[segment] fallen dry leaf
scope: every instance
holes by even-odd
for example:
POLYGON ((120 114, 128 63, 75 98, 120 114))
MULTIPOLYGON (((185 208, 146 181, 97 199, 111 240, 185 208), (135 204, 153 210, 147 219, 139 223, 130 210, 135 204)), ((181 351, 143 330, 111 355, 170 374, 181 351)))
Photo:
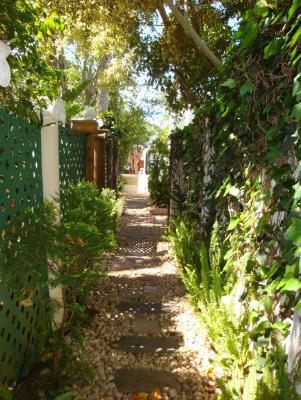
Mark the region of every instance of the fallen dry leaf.
POLYGON ((147 400, 148 398, 148 393, 142 392, 135 392, 137 393, 133 393, 132 396, 132 400, 147 400))
POLYGON ((20 301, 19 300, 19 305, 26 307, 29 307, 33 305, 33 301, 32 297, 33 295, 31 291, 27 289, 22 289, 23 294, 25 298, 20 301))
POLYGON ((151 400, 163 400, 163 399, 160 389, 159 390, 158 388, 154 390, 151 394, 151 400))

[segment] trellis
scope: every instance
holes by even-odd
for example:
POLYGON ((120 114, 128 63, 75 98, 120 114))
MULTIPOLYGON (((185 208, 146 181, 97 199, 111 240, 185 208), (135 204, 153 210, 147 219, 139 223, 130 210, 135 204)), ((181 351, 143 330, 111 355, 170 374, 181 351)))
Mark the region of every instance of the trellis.
MULTIPOLYGON (((0 108, 0 229, 2 240, 5 240, 6 232, 13 217, 19 215, 22 219, 22 214, 27 207, 38 206, 43 201, 43 192, 41 158, 41 137, 39 128, 17 117, 13 117, 4 110, 0 108)), ((41 298, 48 294, 37 289, 34 294, 32 304, 26 306, 19 302, 14 292, 4 285, 3 281, 0 287, 0 384, 12 386, 21 379, 26 376, 38 358, 48 333, 48 321, 41 298)), ((59 145, 60 179, 61 186, 86 178, 86 145, 87 139, 85 134, 81 134, 60 126, 59 133, 59 145)), ((22 281, 30 280, 31 276, 23 276, 22 281)), ((45 273, 47 273, 47 265, 45 260, 45 273)))
MULTIPOLYGON (((22 213, 27 207, 40 205, 43 197, 41 165, 41 145, 39 128, 26 122, 19 118, 11 116, 4 110, 0 108, 0 232, 4 241, 11 218, 17 215, 22 217, 22 213)), ((19 302, 14 292, 5 286, 5 281, 0 283, 0 383, 7 385, 12 385, 26 375, 36 360, 47 330, 47 321, 40 301, 41 295, 46 296, 37 289, 34 295, 32 305, 26 307, 19 302)), ((23 276, 23 280, 30 280, 31 276, 23 276)), ((45 262, 45 273, 47 268, 45 262)), ((14 268, 18 266, 10 266, 14 268)))
POLYGON ((72 125, 73 129, 87 136, 86 176, 89 181, 94 182, 99 189, 107 187, 117 192, 119 169, 119 138, 110 132, 110 129, 98 129, 97 121, 91 120, 73 120, 72 125))
POLYGON ((76 183, 77 181, 86 179, 87 136, 86 134, 80 133, 70 129, 60 126, 59 133, 59 153, 60 175, 60 184, 63 186, 70 183, 76 183))

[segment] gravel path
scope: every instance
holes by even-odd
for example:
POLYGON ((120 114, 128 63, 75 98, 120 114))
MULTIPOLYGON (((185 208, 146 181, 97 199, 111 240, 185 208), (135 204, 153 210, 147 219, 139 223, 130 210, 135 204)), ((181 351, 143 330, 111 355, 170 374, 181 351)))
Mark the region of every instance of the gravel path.
POLYGON ((109 279, 101 282, 91 297, 89 305, 94 314, 91 324, 85 328, 86 338, 85 355, 97 374, 93 383, 85 384, 78 382, 71 387, 76 394, 76 399, 103 400, 149 399, 210 400, 216 398, 216 387, 209 361, 214 355, 206 343, 199 321, 185 298, 185 291, 178 277, 169 249, 169 245, 161 239, 165 231, 166 217, 150 215, 147 196, 132 196, 127 199, 126 210, 122 217, 119 238, 119 248, 109 261, 108 269, 109 279))

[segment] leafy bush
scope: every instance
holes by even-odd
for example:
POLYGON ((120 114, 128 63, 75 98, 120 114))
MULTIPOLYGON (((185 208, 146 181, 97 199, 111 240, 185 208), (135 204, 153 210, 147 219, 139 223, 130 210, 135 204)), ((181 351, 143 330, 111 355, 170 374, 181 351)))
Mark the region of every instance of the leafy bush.
MULTIPOLYGON (((27 209, 23 215, 16 216, 9 223, 1 252, 1 274, 4 282, 26 306, 32 305, 33 295, 37 287, 62 287, 63 315, 63 323, 52 332, 47 352, 53 365, 54 377, 58 372, 59 368, 64 362, 64 357, 73 362, 79 358, 74 356, 72 341, 77 346, 84 341, 83 334, 79 324, 85 311, 87 297, 99 280, 105 276, 101 263, 104 259, 107 252, 113 249, 116 244, 115 234, 117 230, 117 202, 114 192, 106 189, 100 192, 94 185, 85 182, 69 185, 62 191, 61 197, 63 214, 59 223, 57 209, 54 204, 46 202, 40 206, 27 209), (68 334, 69 341, 65 340, 68 334)), ((76 371, 88 370, 85 362, 81 361, 76 371)), ((48 308, 48 313, 54 313, 54 309, 48 308)), ((58 306, 50 302, 46 305, 58 306)))
POLYGON ((103 274, 103 272, 100 267, 100 262, 106 252, 113 249, 116 244, 115 235, 117 228, 117 201, 114 192, 108 189, 100 191, 92 183, 86 182, 81 182, 75 185, 68 185, 62 192, 60 201, 63 205, 63 210, 61 222, 58 228, 57 248, 58 256, 58 261, 54 260, 52 264, 52 272, 55 283, 62 284, 66 301, 70 310, 69 317, 73 318, 77 311, 81 312, 82 308, 91 289, 103 274))
POLYGON ((60 201, 63 207, 62 219, 63 223, 70 221, 87 223, 97 227, 103 243, 104 249, 109 250, 115 247, 115 240, 114 235, 117 230, 118 221, 117 208, 117 204, 115 192, 109 189, 98 190, 96 186, 92 183, 83 181, 75 185, 70 185, 63 189, 60 197, 60 201))
POLYGON ((37 286, 45 286, 48 282, 48 276, 45 266, 47 262, 47 253, 52 253, 54 251, 57 232, 57 228, 54 224, 56 217, 56 212, 54 206, 50 203, 46 202, 38 207, 27 208, 23 214, 12 218, 6 228, 5 238, 0 249, 0 271, 4 278, 4 282, 8 287, 12 287, 21 298, 25 295, 32 294, 37 286), (30 280, 25 279, 21 281, 19 278, 31 276, 30 280))
POLYGON ((193 303, 197 305, 201 299, 205 302, 210 302, 213 296, 219 301, 222 295, 223 275, 221 271, 222 257, 222 249, 220 244, 218 235, 219 231, 218 224, 215 224, 209 248, 205 242, 197 239, 196 229, 195 225, 191 224, 180 217, 172 220, 169 229, 167 239, 170 241, 176 261, 179 267, 179 271, 193 303))
MULTIPOLYGON (((216 353, 214 363, 223 368, 224 376, 217 381, 222 392, 220 399, 225 400, 236 400, 245 399, 252 400, 281 398, 286 399, 293 399, 298 398, 285 370, 285 355, 279 344, 276 351, 266 355, 267 350, 256 344, 257 337, 261 336, 264 344, 267 324, 264 320, 256 318, 255 305, 249 304, 249 300, 245 298, 246 290, 246 281, 244 275, 234 269, 227 271, 228 266, 224 259, 224 248, 221 244, 219 226, 215 222, 212 233, 209 246, 203 241, 197 239, 196 228, 180 216, 171 222, 168 237, 178 266, 178 270, 192 303, 196 308, 198 315, 216 353)), ((241 261, 243 267, 243 257, 241 261)))

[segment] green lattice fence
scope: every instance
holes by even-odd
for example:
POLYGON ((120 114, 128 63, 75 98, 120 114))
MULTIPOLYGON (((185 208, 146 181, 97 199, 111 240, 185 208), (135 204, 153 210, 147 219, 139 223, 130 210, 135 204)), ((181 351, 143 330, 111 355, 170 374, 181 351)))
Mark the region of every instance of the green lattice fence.
POLYGON ((87 136, 86 134, 76 132, 70 129, 64 127, 60 127, 59 134, 59 152, 60 174, 60 184, 62 189, 66 184, 75 183, 86 178, 86 174, 87 136))
MULTIPOLYGON (((23 210, 30 206, 38 205, 42 201, 43 195, 41 171, 41 153, 40 132, 39 128, 32 125, 19 118, 13 117, 0 108, 0 231, 4 240, 7 227, 11 218, 15 215, 22 215, 23 210)), ((21 305, 17 299, 15 294, 7 289, 4 282, 0 280, 0 383, 7 385, 12 385, 28 373, 36 359, 40 346, 43 341, 47 321, 39 300, 41 295, 37 289, 34 296, 32 306, 21 305)), ((29 276, 23 276, 20 280, 31 280, 29 276)), ((18 267, 12 264, 12 270, 18 267)), ((45 273, 47 267, 45 262, 45 273)))

